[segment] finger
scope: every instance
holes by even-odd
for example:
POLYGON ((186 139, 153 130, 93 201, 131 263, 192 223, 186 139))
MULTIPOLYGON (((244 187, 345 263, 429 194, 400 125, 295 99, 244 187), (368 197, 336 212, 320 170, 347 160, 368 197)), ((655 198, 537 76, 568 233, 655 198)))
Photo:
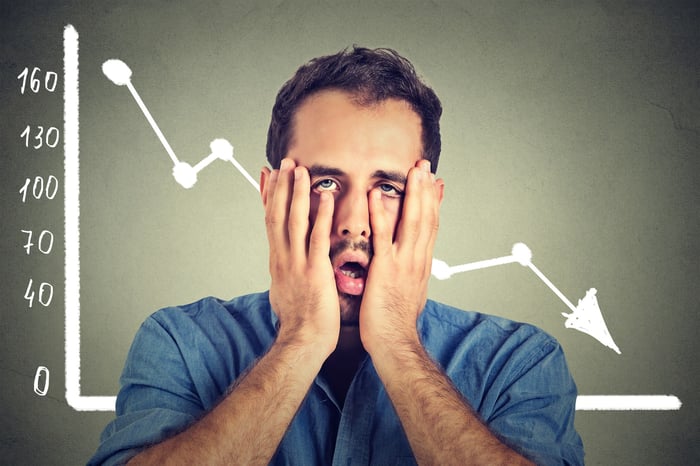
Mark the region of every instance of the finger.
POLYGON ((267 166, 261 168, 259 184, 261 197, 263 203, 263 207, 267 205, 267 196, 271 171, 267 166))
POLYGON ((293 260, 299 260, 305 258, 307 253, 307 245, 309 225, 310 185, 309 177, 306 168, 297 165, 292 172, 293 182, 291 203, 289 211, 288 229, 290 244, 290 249, 293 260))
POLYGON ((267 213, 266 222, 268 229, 268 237, 270 242, 274 242, 277 250, 281 252, 288 249, 289 242, 287 226, 292 183, 291 179, 294 162, 288 159, 284 159, 273 183, 268 194, 269 202, 268 201, 269 209, 267 213))
POLYGON ((272 218, 272 205, 277 182, 279 175, 279 170, 275 169, 270 174, 264 188, 265 221, 268 238, 271 249, 273 246, 274 225, 278 220, 272 218))
POLYGON ((431 173, 430 177, 431 181, 433 197, 432 198, 432 225, 431 248, 435 243, 439 232, 440 216, 442 181, 436 179, 435 175, 431 173))
POLYGON ((425 162, 420 166, 424 173, 421 183, 420 201, 421 203, 421 218, 419 224, 418 250, 422 251, 431 246, 432 242, 436 236, 437 208, 438 204, 436 194, 435 179, 429 168, 429 163, 425 162))
POLYGON ((376 188, 370 191, 369 196, 369 209, 372 244, 375 256, 379 256, 390 251, 393 243, 393 230, 387 218, 382 201, 382 194, 380 190, 376 188))
POLYGON ((418 167, 414 167, 409 170, 407 180, 406 189, 402 212, 398 227, 396 241, 399 252, 415 250, 420 233, 422 208, 422 192, 424 188, 423 180, 426 175, 424 170, 418 167))
POLYGON ((420 230, 419 235, 415 249, 415 259, 417 264, 424 264, 423 268, 429 272, 432 264, 432 255, 435 242, 437 238, 438 224, 438 220, 439 198, 436 186, 434 175, 426 171, 426 175, 422 181, 421 202, 421 210, 422 216, 420 222, 420 230))
POLYGON ((320 261, 329 261, 330 243, 330 238, 332 226, 334 205, 334 198, 332 194, 324 191, 320 193, 319 203, 316 216, 315 222, 309 237, 309 261, 316 264, 320 261))

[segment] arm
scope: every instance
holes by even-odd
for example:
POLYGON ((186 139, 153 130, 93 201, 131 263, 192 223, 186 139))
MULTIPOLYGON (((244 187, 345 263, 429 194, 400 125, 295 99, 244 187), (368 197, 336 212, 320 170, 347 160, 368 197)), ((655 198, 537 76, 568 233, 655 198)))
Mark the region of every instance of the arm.
POLYGON ((500 441, 479 418, 449 379, 436 365, 425 352, 417 338, 412 343, 406 342, 389 350, 380 351, 380 355, 372 355, 375 367, 399 416, 416 458, 418 464, 469 465, 483 464, 492 465, 505 464, 509 465, 532 464, 500 441))
POLYGON ((248 374, 239 379, 218 406, 185 431, 146 450, 132 459, 131 464, 268 464, 322 365, 335 347, 339 331, 339 306, 329 254, 333 201, 332 196, 322 196, 315 224, 309 236, 309 174, 288 160, 283 163, 280 171, 264 172, 261 182, 270 252, 270 271, 272 278, 270 301, 279 318, 280 327, 277 339, 265 356, 258 361, 248 374))
POLYGON ((206 416, 181 433, 147 449, 127 463, 131 465, 154 464, 268 464, 315 376, 320 369, 323 359, 316 350, 294 343, 278 339, 270 349, 242 379, 233 386, 229 394, 206 416))
POLYGON ((360 331, 363 343, 370 356, 402 423, 417 461, 422 464, 532 464, 501 442, 481 421, 447 377, 425 353, 417 334, 416 321, 427 300, 427 285, 430 274, 433 246, 437 235, 439 206, 442 186, 429 172, 428 161, 421 161, 409 172, 402 216, 395 235, 393 226, 386 221, 378 194, 373 191, 370 195, 370 214, 375 255, 371 263, 360 313, 360 331))

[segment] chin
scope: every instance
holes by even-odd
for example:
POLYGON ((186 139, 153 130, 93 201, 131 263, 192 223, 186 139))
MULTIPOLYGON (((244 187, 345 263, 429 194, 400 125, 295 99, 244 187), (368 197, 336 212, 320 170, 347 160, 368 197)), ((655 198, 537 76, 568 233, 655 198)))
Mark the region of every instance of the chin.
POLYGON ((339 297, 341 326, 346 327, 359 327, 359 317, 360 307, 362 299, 362 295, 350 295, 343 293, 339 293, 339 297))

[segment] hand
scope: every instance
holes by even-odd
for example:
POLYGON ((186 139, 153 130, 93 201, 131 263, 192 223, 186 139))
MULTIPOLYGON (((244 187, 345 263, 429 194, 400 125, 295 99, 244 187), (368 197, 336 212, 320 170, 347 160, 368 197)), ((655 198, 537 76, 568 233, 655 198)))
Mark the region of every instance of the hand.
POLYGON ((439 210, 443 184, 430 173, 430 163, 422 159, 409 171, 402 213, 395 234, 393 221, 386 216, 379 191, 375 189, 370 192, 369 206, 374 252, 370 266, 360 312, 360 333, 364 347, 372 356, 374 352, 383 353, 387 347, 394 348, 404 342, 412 344, 419 343, 416 321, 427 300, 427 287, 431 271, 433 250, 439 223, 439 210))
POLYGON ((334 199, 330 193, 321 193, 315 224, 309 233, 310 185, 309 173, 305 167, 298 166, 290 159, 283 159, 279 170, 267 171, 266 181, 263 185, 262 196, 265 207, 265 219, 270 251, 269 265, 271 277, 270 302, 279 319, 280 329, 278 340, 295 344, 312 345, 327 356, 335 349, 340 329, 340 310, 334 275, 329 256, 331 227, 333 215, 334 199))

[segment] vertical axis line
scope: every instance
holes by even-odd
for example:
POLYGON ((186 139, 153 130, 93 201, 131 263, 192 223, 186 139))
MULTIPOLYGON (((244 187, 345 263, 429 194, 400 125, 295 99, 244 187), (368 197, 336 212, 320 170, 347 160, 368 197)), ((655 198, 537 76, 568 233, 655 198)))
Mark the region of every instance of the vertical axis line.
POLYGON ((80 275, 79 194, 79 132, 78 35, 73 26, 67 25, 64 30, 64 179, 65 247, 65 340, 66 401, 75 407, 80 396, 80 275))
POLYGON ((65 346, 66 402, 77 411, 114 411, 116 400, 115 396, 81 396, 80 286, 80 196, 79 137, 79 35, 72 25, 67 25, 64 30, 64 166, 65 264, 65 346))

